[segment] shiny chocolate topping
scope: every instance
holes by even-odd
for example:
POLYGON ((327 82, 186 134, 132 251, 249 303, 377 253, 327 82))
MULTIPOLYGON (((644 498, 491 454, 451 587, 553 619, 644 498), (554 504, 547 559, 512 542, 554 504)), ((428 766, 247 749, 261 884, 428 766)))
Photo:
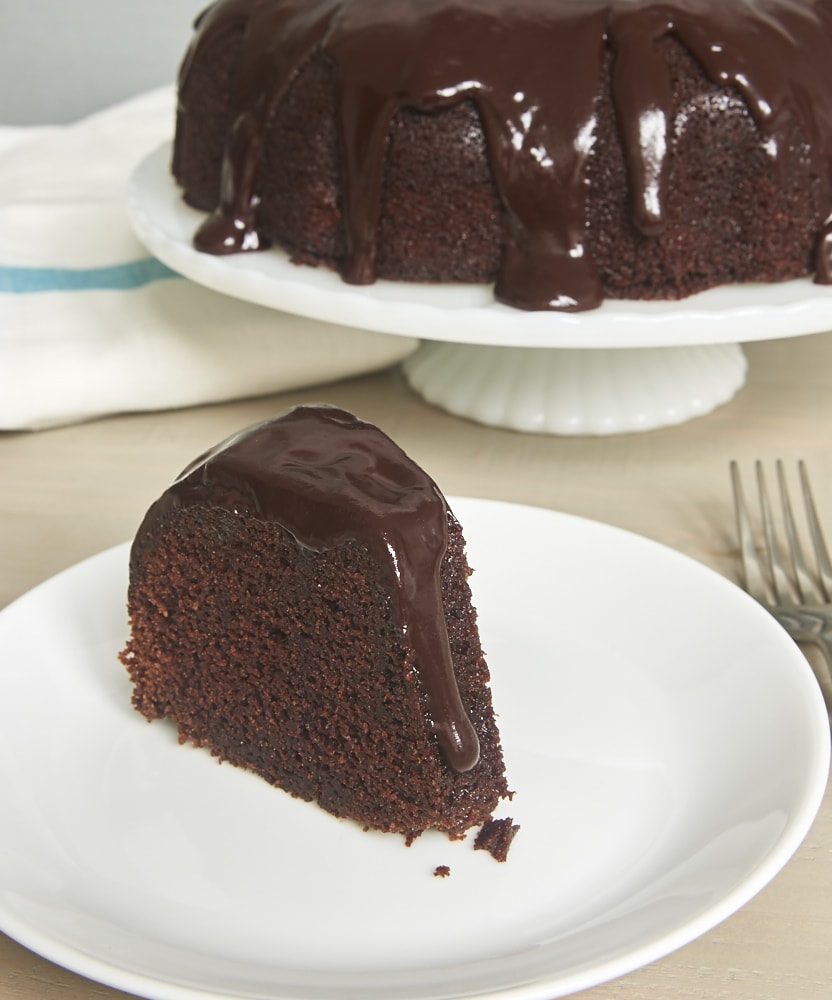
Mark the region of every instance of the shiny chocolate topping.
MULTIPOLYGON (((492 174, 502 209, 504 250, 494 293, 499 300, 526 309, 583 310, 599 305, 604 293, 586 244, 585 168, 595 140, 596 114, 607 51, 613 52, 612 87, 615 112, 629 173, 633 223, 648 237, 660 233, 666 223, 667 156, 674 128, 669 69, 659 43, 671 35, 697 60, 711 81, 733 87, 742 95, 760 131, 764 149, 780 170, 793 152, 797 131, 808 144, 812 165, 828 193, 832 191, 832 5, 824 0, 670 0, 664 4, 642 0, 221 0, 205 14, 182 72, 184 80, 197 49, 235 27, 245 33, 233 100, 233 129, 226 148, 220 205, 195 236, 197 248, 218 254, 262 247, 256 212, 259 154, 265 123, 296 74, 311 56, 321 52, 334 67, 344 189, 344 221, 347 250, 341 276, 353 283, 373 282, 386 141, 392 117, 403 107, 431 112, 467 99, 474 103, 482 120, 492 174)), ((828 222, 817 243, 817 281, 832 282, 832 228, 828 222)))
POLYGON ((332 405, 301 406, 229 438, 186 469, 148 515, 158 519, 171 509, 205 501, 232 511, 247 510, 289 532, 299 544, 319 553, 354 539, 368 547, 383 567, 404 638, 415 654, 416 669, 428 701, 432 725, 445 760, 456 771, 470 770, 479 760, 479 740, 462 704, 451 658, 440 584, 440 566, 447 547, 448 506, 434 482, 381 430, 332 405))

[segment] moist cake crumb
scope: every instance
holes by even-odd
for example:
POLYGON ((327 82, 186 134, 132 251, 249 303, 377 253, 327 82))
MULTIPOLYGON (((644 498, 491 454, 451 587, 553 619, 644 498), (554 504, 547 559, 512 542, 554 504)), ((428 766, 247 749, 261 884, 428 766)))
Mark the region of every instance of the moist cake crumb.
POLYGON ((476 836, 474 847, 480 850, 487 850, 498 862, 505 862, 512 842, 520 827, 514 824, 511 817, 500 819, 492 819, 485 823, 476 836))

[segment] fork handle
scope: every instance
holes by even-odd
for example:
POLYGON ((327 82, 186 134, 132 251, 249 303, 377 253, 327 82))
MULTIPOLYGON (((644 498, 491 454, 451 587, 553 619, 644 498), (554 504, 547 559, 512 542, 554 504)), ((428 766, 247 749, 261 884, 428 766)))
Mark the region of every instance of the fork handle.
POLYGON ((825 608, 800 607, 791 609, 780 608, 772 610, 772 614, 786 631, 797 641, 813 644, 822 651, 828 667, 832 672, 832 610, 825 608))

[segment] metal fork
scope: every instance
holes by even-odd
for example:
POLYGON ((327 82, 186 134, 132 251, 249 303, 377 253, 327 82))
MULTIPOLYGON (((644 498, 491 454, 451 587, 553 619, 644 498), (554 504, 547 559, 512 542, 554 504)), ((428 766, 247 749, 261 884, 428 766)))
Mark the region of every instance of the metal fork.
POLYGON ((762 462, 754 463, 762 529, 762 545, 758 551, 743 490, 738 464, 732 460, 730 467, 745 589, 775 617, 797 642, 813 644, 822 651, 828 665, 832 670, 832 567, 804 462, 797 463, 804 511, 813 557, 811 570, 805 554, 793 512, 783 462, 777 460, 776 471, 785 544, 778 535, 762 462))

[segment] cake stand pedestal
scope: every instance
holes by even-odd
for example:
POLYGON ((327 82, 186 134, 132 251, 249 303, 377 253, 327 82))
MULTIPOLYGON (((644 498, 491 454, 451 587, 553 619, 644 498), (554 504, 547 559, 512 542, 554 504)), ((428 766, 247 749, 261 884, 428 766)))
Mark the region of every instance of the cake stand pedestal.
POLYGON ((606 435, 639 431, 681 423, 706 413, 732 398, 744 382, 748 365, 739 344, 625 349, 531 348, 427 342, 402 364, 409 384, 429 402, 449 412, 485 424, 524 432, 564 435, 606 435))
POLYGON ((349 286, 327 269, 296 266, 279 250, 222 257, 199 253, 192 246, 193 233, 204 215, 185 205, 170 173, 170 144, 149 155, 135 170, 128 191, 128 213, 137 236, 154 256, 181 274, 211 289, 277 310, 307 316, 333 325, 347 338, 355 328, 420 339, 422 346, 402 364, 410 386, 432 404, 473 421, 523 432, 568 435, 602 435, 627 433, 674 425, 702 415, 729 401, 744 384, 747 368, 742 342, 798 336, 832 329, 832 287, 817 286, 805 279, 773 285, 739 285, 713 289, 680 302, 605 301, 600 308, 586 313, 523 312, 494 302, 491 288, 483 286, 420 285, 382 281, 369 286, 349 286))

